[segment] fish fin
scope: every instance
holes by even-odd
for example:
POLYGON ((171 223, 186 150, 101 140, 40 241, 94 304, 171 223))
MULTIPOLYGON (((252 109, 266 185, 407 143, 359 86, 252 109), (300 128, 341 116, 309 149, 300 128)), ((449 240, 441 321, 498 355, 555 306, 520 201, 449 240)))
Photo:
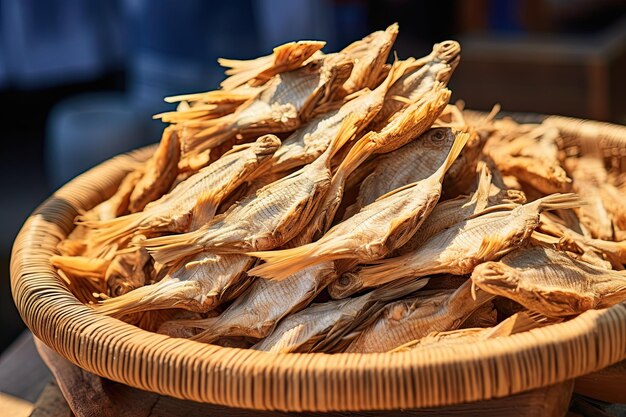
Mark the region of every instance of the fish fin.
POLYGON ((201 101, 207 104, 232 103, 243 103, 259 92, 250 92, 250 94, 245 94, 220 90, 188 94, 165 97, 164 101, 170 103, 182 102, 184 101, 188 102, 201 101))
MULTIPOLYGON (((213 190, 207 190, 198 197, 191 213, 191 221, 189 230, 193 231, 205 225, 214 218, 217 209, 220 202, 219 195, 221 190, 211 189, 213 190)), ((227 185, 224 189, 229 189, 227 185)))
POLYGON ((129 214, 117 218, 106 220, 89 220, 83 221, 79 220, 75 223, 95 230, 90 239, 99 244, 106 244, 111 243, 117 240, 128 238, 140 227, 142 223, 147 217, 148 211, 129 214))
POLYGON ((375 289, 369 293, 371 297, 386 303, 406 296, 425 287, 429 283, 429 278, 411 278, 407 280, 403 279, 394 281, 375 289))
POLYGON ((433 175, 438 178, 442 181, 445 174, 455 161, 465 146, 470 137, 469 133, 457 131, 455 134, 455 139, 449 152, 444 162, 441 166, 433 175))
POLYGON ((257 257, 266 262, 257 266, 248 271, 248 275, 260 277, 279 281, 287 278, 293 274, 309 266, 325 261, 327 257, 320 256, 316 256, 316 252, 318 247, 317 243, 312 243, 293 248, 273 251, 250 252, 246 255, 257 257))
POLYGON ((53 255, 50 259, 51 265, 62 270, 69 274, 81 277, 88 276, 93 277, 104 278, 106 270, 111 263, 111 259, 86 257, 80 256, 71 256, 53 255))
POLYGON ((473 257, 483 262, 488 261, 492 259, 503 250, 503 243, 504 239, 498 235, 489 235, 484 237, 479 248, 473 257))
POLYGON ((483 210, 476 212, 467 218, 466 220, 470 220, 487 214, 502 211, 502 212, 506 211, 510 211, 516 208, 521 206, 520 204, 512 203, 504 203, 484 208, 483 210))
POLYGON ((333 178, 333 181, 339 180, 342 181, 346 178, 362 163, 372 154, 375 149, 375 132, 368 132, 355 143, 338 167, 333 178))
POLYGON ((252 81, 251 85, 259 85, 278 73, 295 69, 301 65, 316 52, 323 48, 326 43, 322 41, 301 41, 297 42, 290 42, 276 47, 271 55, 249 60, 238 60, 219 58, 218 62, 221 66, 230 68, 225 73, 231 76, 220 83, 221 87, 227 90, 235 88, 241 85, 252 81))
POLYGON ((527 206, 536 206, 538 211, 542 211, 564 209, 576 208, 587 204, 585 200, 575 193, 557 193, 546 196, 527 204, 527 206))
POLYGON ((489 330, 485 335, 486 340, 487 339, 506 336, 531 330, 534 328, 541 327, 541 323, 534 319, 526 312, 520 312, 511 316, 494 327, 489 330))
POLYGON ((483 161, 479 161, 477 166, 477 170, 479 174, 477 186, 476 190, 473 194, 471 198, 472 203, 475 204, 475 213, 481 211, 485 209, 488 203, 489 193, 492 179, 492 175, 487 164, 483 161))
POLYGON ((201 252, 204 248, 198 241, 207 231, 203 228, 188 233, 171 235, 148 239, 136 243, 137 246, 146 248, 152 257, 158 262, 165 265, 170 265, 178 260, 197 253, 201 252))
POLYGON ((330 144, 327 149, 328 155, 328 161, 349 141, 351 140, 356 133, 358 126, 362 119, 356 114, 351 114, 343 120, 340 128, 336 135, 332 140, 330 144))

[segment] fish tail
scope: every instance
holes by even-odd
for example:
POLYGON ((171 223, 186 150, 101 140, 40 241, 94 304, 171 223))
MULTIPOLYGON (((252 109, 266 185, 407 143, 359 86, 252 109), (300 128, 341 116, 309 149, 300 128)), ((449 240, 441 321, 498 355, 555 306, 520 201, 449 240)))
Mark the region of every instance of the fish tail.
POLYGON ((445 174, 455 161, 458 157, 465 146, 470 137, 469 133, 457 131, 455 139, 445 161, 435 174, 442 180, 445 174))
POLYGON ((190 135, 181 136, 182 147, 185 154, 196 154, 208 149, 216 147, 222 144, 232 137, 237 133, 237 129, 234 123, 235 120, 232 113, 228 115, 217 119, 203 121, 197 127, 202 128, 198 132, 190 135))
POLYGON ((129 237, 132 233, 136 231, 148 217, 146 212, 138 212, 116 218, 107 220, 84 220, 78 219, 76 224, 84 226, 95 230, 93 234, 92 240, 99 244, 106 244, 121 239, 129 237))
POLYGON ((103 279, 106 271, 111 262, 112 261, 102 258, 94 258, 79 256, 65 256, 55 255, 50 258, 51 265, 73 275, 80 276, 98 277, 103 279))
POLYGON ((188 233, 171 235, 148 239, 137 243, 137 245, 146 248, 151 255, 156 261, 165 265, 170 265, 178 260, 200 252, 204 249, 203 245, 199 243, 200 238, 207 232, 203 229, 199 229, 188 233))
MULTIPOLYGON (((340 164, 335 173, 336 179, 342 181, 346 178, 368 158, 372 154, 375 149, 375 132, 370 131, 357 141, 340 164)), ((336 181, 334 177, 332 181, 336 181)))
POLYGON ((388 283, 393 281, 413 275, 409 268, 402 262, 398 262, 399 258, 391 259, 381 261, 376 265, 371 265, 357 268, 350 273, 344 274, 350 282, 349 285, 351 293, 355 293, 357 289, 373 287, 388 283))
POLYGON ((262 259, 265 263, 259 265, 248 271, 248 275, 257 276, 268 279, 278 280, 282 280, 287 278, 291 275, 307 267, 327 260, 328 256, 317 256, 318 248, 317 243, 312 243, 284 250, 271 251, 251 252, 246 254, 262 259))
POLYGON ((193 282, 173 280, 165 280, 154 284, 137 288, 121 296, 104 300, 94 307, 94 310, 99 313, 115 317, 120 317, 125 315, 144 311, 171 308, 175 308, 180 301, 179 293, 184 290, 197 284, 193 282))
POLYGON ((361 118, 355 114, 351 114, 345 119, 344 119, 340 128, 336 135, 332 140, 327 150, 328 154, 328 161, 355 135, 361 118))
POLYGON ((537 209, 539 212, 544 211, 562 209, 567 209, 576 208, 586 204, 585 200, 576 194, 574 193, 556 193, 539 199, 528 204, 527 205, 537 209))

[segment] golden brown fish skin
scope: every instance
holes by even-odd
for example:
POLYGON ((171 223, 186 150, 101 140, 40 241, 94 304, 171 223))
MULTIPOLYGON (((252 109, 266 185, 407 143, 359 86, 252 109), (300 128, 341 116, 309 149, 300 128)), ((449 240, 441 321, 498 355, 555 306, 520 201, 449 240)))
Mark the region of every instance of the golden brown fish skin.
MULTIPOLYGON (((505 337, 531 330, 535 328, 542 327, 542 323, 532 319, 526 312, 519 312, 509 317, 497 325, 484 328, 465 328, 441 332, 434 332, 422 338, 407 343, 393 350, 393 352, 398 352, 412 350, 425 350, 433 348, 437 349, 444 346, 465 345, 485 340, 501 337, 505 337)), ((467 325, 467 319, 463 326, 467 325)))
POLYGON ((590 158, 584 157, 577 160, 569 160, 568 170, 573 180, 573 189, 590 203, 575 210, 581 224, 584 228, 592 237, 607 240, 612 240, 613 236, 613 225, 611 217, 605 207, 601 194, 602 184, 608 183, 608 175, 600 158, 590 158))
POLYGON ((330 99, 329 92, 334 90, 337 86, 343 84, 350 74, 353 64, 349 58, 340 54, 332 54, 311 61, 298 69, 280 74, 267 83, 263 91, 255 98, 239 108, 233 114, 217 119, 205 121, 189 121, 184 125, 203 129, 194 136, 183 138, 184 157, 192 157, 217 146, 237 136, 248 137, 262 134, 294 131, 304 121, 308 120, 314 108, 330 99))
MULTIPOLYGON (((486 151, 504 175, 511 175, 516 177, 520 180, 528 183, 545 194, 560 192, 568 192, 571 188, 571 180, 561 166, 558 157, 558 148, 555 141, 558 136, 558 130, 549 127, 540 125, 527 132, 520 132, 520 136, 516 137, 511 141, 499 141, 492 138, 488 141, 493 145, 487 147, 486 151)), ((523 127, 527 130, 531 127, 523 127)))
POLYGON ((549 317, 565 317, 579 314, 589 309, 609 307, 626 299, 626 273, 604 269, 571 258, 564 253, 543 247, 530 247, 514 251, 498 262, 488 262, 477 266, 472 274, 472 280, 475 285, 487 292, 512 299, 532 311, 538 312, 549 317))
POLYGON ((131 194, 128 208, 131 213, 142 211, 147 204, 159 198, 168 191, 176 178, 178 174, 178 164, 180 156, 180 144, 178 136, 174 128, 170 127, 164 129, 163 136, 157 149, 151 158, 147 161, 142 178, 136 184, 131 194))
POLYGON ((377 85, 391 49, 398 33, 398 26, 395 22, 384 31, 378 31, 371 34, 360 40, 355 42, 343 49, 340 53, 352 57, 355 61, 354 67, 350 76, 345 82, 343 86, 334 94, 337 96, 343 96, 351 94, 364 88, 374 89, 377 85))
POLYGON ((364 288, 383 284, 394 280, 407 279, 441 273, 451 273, 461 275, 470 273, 477 264, 497 258, 522 245, 539 225, 539 213, 546 210, 577 207, 583 203, 575 194, 554 194, 507 211, 496 211, 463 221, 430 238, 413 252, 396 257, 377 261, 375 265, 360 267, 345 275, 340 279, 341 289, 335 287, 335 292, 345 296, 364 288))
POLYGON ((329 260, 352 259, 362 262, 381 258, 406 243, 433 209, 441 194, 441 183, 447 170, 463 148, 468 138, 468 134, 460 133, 456 137, 446 159, 439 169, 426 179, 394 191, 365 207, 360 212, 330 229, 319 241, 296 248, 271 252, 252 252, 251 255, 264 259, 266 263, 254 268, 250 273, 264 278, 283 279, 290 274, 310 265, 329 260))
POLYGON ((471 282, 467 281, 455 291, 443 291, 436 295, 417 297, 417 299, 403 300, 392 303, 385 308, 372 325, 366 329, 347 347, 346 352, 368 353, 373 352, 388 352, 408 342, 424 337, 433 332, 440 332, 458 329, 471 313, 493 298, 491 294, 478 290, 472 294, 471 282))
POLYGON ((195 312, 206 312, 218 306, 227 289, 238 284, 245 272, 254 262, 253 258, 243 255, 218 255, 207 252, 203 252, 180 262, 178 266, 171 268, 167 276, 157 283, 140 287, 121 296, 104 300, 94 309, 99 313, 118 317, 129 314, 143 311, 173 308, 179 308, 195 312))
POLYGON ((406 62, 396 62, 387 76, 380 85, 371 91, 367 91, 344 104, 340 108, 318 116, 288 137, 276 154, 272 166, 272 171, 281 171, 309 163, 322 154, 329 145, 332 138, 336 135, 345 119, 350 116, 354 117, 358 122, 357 135, 369 125, 371 121, 383 106, 386 93, 406 71, 410 64, 406 62))
POLYGON ((446 85, 459 62, 461 48, 457 41, 445 41, 434 45, 431 53, 423 58, 416 60, 409 70, 389 89, 383 107, 372 123, 373 130, 379 130, 390 121, 391 117, 409 104, 414 102, 438 84, 446 85))
MULTIPOLYGON (((173 335, 180 334, 182 328, 203 330, 195 336, 193 340, 210 343, 223 337, 244 336, 259 339, 266 337, 276 326, 281 319, 289 314, 293 314, 306 307, 309 303, 335 276, 333 264, 331 262, 316 265, 300 271, 283 281, 255 280, 245 292, 239 297, 218 317, 202 320, 187 320, 170 323, 167 328, 167 334, 173 335)), ((190 334, 188 329, 184 334, 190 334)))
POLYGON ((238 146, 217 161, 180 183, 169 193, 147 205, 143 211, 107 221, 87 221, 82 223, 96 230, 92 240, 103 243, 126 239, 134 233, 153 234, 168 231, 186 231, 208 222, 213 216, 220 202, 231 192, 243 183, 264 172, 273 154, 280 145, 280 141, 274 135, 267 135, 260 138, 254 143, 238 146))
POLYGON ((286 353, 291 352, 332 352, 341 351, 352 333, 359 330, 361 326, 367 326, 377 313, 387 302, 405 296, 418 290, 424 286, 428 280, 420 280, 407 285, 382 287, 362 296, 346 300, 337 300, 312 305, 299 312, 289 316, 282 320, 271 334, 251 348, 265 351, 286 353))
POLYGON ((291 71, 298 68, 314 54, 322 49, 326 43, 322 41, 299 41, 297 42, 289 42, 274 48, 273 53, 269 55, 250 60, 237 60, 220 58, 218 61, 221 66, 229 68, 224 72, 230 76, 220 83, 221 88, 228 91, 245 84, 255 87, 262 85, 268 81, 274 76, 283 72, 291 71))
POLYGON ((425 179, 434 173, 444 161, 456 137, 455 132, 449 128, 440 128, 429 130, 415 140, 392 152, 378 157, 376 166, 372 172, 361 182, 359 195, 355 204, 348 209, 348 216, 355 214, 363 207, 373 202, 381 196, 399 187, 425 179))
POLYGON ((214 221, 199 229, 186 234, 166 236, 150 239, 142 243, 157 261, 164 264, 171 264, 182 257, 206 250, 221 253, 238 253, 254 250, 268 250, 281 246, 299 233, 311 219, 330 186, 331 178, 330 162, 334 153, 353 137, 356 127, 354 118, 349 116, 331 145, 320 158, 292 174, 264 187, 254 195, 234 206, 214 221))

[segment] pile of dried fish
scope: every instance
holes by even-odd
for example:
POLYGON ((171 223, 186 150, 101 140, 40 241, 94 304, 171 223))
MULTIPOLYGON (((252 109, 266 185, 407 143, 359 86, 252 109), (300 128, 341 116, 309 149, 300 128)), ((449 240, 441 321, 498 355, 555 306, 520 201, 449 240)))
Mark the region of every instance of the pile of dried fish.
POLYGON ((388 61, 399 28, 395 24, 333 53, 322 53, 323 42, 301 41, 279 46, 269 55, 248 61, 221 60, 228 76, 219 90, 167 98, 178 103, 177 110, 156 116, 168 124, 154 156, 130 171, 110 198, 76 218, 76 226, 51 261, 74 294, 102 314, 110 315, 149 330, 208 343, 276 352, 379 352, 421 349, 508 336, 572 318, 590 309, 604 308, 626 300, 626 210, 622 174, 609 170, 596 146, 581 146, 577 155, 565 155, 561 130, 549 122, 521 125, 508 118, 472 112, 451 103, 447 85, 460 60, 460 45, 452 40, 438 43, 426 57, 388 61))

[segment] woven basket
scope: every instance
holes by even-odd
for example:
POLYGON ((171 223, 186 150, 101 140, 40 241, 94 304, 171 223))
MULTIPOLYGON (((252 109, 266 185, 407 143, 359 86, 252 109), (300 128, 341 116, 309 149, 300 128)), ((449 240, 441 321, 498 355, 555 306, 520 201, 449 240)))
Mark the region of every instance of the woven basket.
MULTIPOLYGON (((56 253, 56 245, 73 229, 73 221, 79 210, 90 208, 111 195, 133 162, 147 159, 154 148, 146 148, 110 160, 75 179, 57 192, 36 210, 26 222, 15 242, 11 262, 12 292, 17 307, 27 325, 37 337, 58 353, 87 371, 135 387, 183 399, 254 409, 294 411, 385 410, 441 406, 505 396, 563 381, 603 368, 626 357, 626 305, 618 305, 608 309, 589 311, 570 321, 503 338, 422 351, 374 354, 279 354, 220 347, 148 332, 115 319, 97 314, 89 307, 80 303, 67 289, 49 262, 50 256, 56 253)), ((601 143, 609 148, 617 146, 626 154, 626 127, 558 118, 549 118, 573 141, 602 136, 601 143)))

